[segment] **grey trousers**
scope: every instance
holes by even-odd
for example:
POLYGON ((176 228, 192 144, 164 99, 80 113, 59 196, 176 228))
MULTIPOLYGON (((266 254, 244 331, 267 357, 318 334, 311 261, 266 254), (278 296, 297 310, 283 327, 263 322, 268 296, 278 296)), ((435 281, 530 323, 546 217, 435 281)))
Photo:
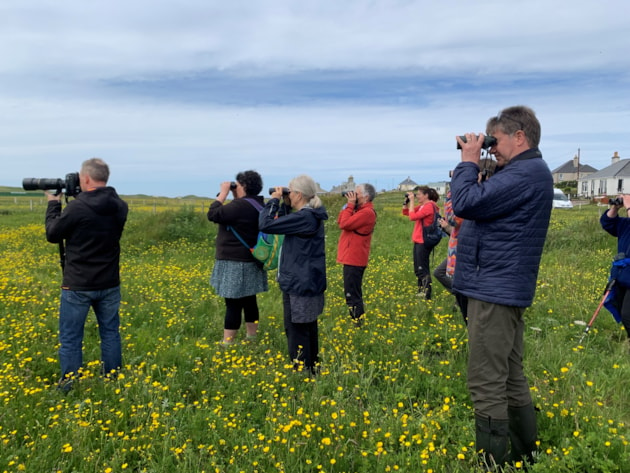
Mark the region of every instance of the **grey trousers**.
POLYGON ((529 386, 522 367, 524 326, 523 315, 526 309, 484 302, 469 297, 468 302, 468 328, 469 342, 468 387, 476 414, 491 419, 508 420, 508 407, 522 407, 532 402, 529 386))

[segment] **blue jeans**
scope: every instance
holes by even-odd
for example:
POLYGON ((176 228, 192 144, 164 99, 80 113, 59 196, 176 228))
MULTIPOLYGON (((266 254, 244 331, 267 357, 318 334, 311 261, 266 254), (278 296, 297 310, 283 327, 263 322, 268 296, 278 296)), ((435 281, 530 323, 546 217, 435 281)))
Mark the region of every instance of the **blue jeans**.
POLYGON ((90 307, 94 309, 98 324, 101 343, 101 353, 102 373, 107 374, 122 367, 121 340, 119 330, 119 324, 120 286, 108 289, 91 291, 75 291, 62 289, 59 319, 59 339, 60 343, 59 356, 62 378, 68 377, 72 374, 77 376, 83 363, 82 356, 82 345, 84 333, 84 326, 90 307))

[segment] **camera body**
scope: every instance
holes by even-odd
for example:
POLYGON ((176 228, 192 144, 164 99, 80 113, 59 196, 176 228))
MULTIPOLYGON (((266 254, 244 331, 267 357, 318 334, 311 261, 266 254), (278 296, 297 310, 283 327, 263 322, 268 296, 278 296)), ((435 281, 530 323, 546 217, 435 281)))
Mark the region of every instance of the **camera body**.
POLYGON ((341 192, 341 196, 344 197, 346 197, 347 196, 349 192, 356 192, 352 190, 345 190, 341 192))
POLYGON ((404 200, 403 205, 409 205, 410 201, 410 198, 408 194, 405 194, 405 196, 404 200))
MULTIPOLYGON (((482 145, 482 149, 487 149, 497 144, 497 142, 496 138, 490 135, 486 135, 488 136, 484 136, 484 140, 482 145)), ((465 136, 460 136, 460 138, 463 142, 467 142, 467 140, 465 136)), ((458 141, 457 145, 457 149, 461 149, 461 146, 458 141)))
MULTIPOLYGON (((282 195, 284 196, 288 196, 290 192, 289 188, 285 187, 283 187, 282 190, 282 195)), ((275 187, 270 187, 268 190, 270 195, 274 193, 276 189, 275 187)))
POLYGON ((80 185, 79 172, 65 174, 65 179, 43 178, 24 178, 22 186, 24 190, 55 190, 57 195, 61 193, 65 190, 65 195, 68 197, 76 197, 81 191, 80 185))
POLYGON ((620 206, 620 207, 624 205, 623 199, 619 197, 617 197, 613 199, 609 199, 608 204, 611 205, 620 206))

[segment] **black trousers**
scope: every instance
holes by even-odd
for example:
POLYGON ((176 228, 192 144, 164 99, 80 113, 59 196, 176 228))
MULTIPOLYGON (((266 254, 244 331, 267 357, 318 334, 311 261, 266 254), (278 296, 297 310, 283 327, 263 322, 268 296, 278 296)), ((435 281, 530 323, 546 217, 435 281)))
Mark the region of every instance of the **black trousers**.
POLYGON ((467 297, 461 294, 457 293, 453 293, 452 287, 452 283, 453 279, 446 274, 447 264, 448 259, 444 259, 435 269, 433 272, 433 276, 450 292, 454 294, 458 305, 460 309, 465 323, 467 323, 467 297))
POLYGON ((452 292, 452 277, 449 277, 446 273, 447 266, 448 260, 446 257, 435 269, 433 272, 433 276, 450 292, 452 292))
POLYGON ((256 295, 252 295, 241 298, 225 298, 226 310, 224 325, 224 329, 229 330, 238 330, 241 325, 241 313, 244 313, 245 322, 254 323, 259 320, 259 308, 258 310, 256 295))
POLYGON ((431 250, 427 249, 424 244, 418 243, 414 243, 413 251, 414 271, 418 281, 418 287, 419 291, 423 291, 427 300, 431 299, 431 277, 429 265, 429 259, 431 250))
POLYGON ((287 337, 289 355, 296 369, 303 363, 304 369, 314 373, 316 369, 316 365, 319 361, 318 353, 319 349, 318 334, 318 324, 317 320, 306 323, 296 323, 292 321, 291 312, 291 307, 289 295, 283 292, 284 323, 285 333, 287 337))
POLYGON ((365 270, 365 267, 348 265, 343 265, 343 279, 345 299, 351 315, 353 319, 357 319, 365 313, 363 300, 362 287, 362 282, 365 270))

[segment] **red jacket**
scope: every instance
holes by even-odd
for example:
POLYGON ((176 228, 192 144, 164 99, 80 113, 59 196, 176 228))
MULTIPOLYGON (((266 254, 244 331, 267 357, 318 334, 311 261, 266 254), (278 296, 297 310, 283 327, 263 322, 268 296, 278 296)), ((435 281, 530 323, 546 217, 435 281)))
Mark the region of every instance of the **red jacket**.
POLYGON ((368 263, 372 234, 376 221, 376 214, 374 210, 372 202, 367 202, 357 208, 354 203, 348 203, 346 207, 340 212, 337 222, 342 231, 338 245, 337 262, 346 265, 366 267, 368 263))
POLYGON ((416 222, 412 233, 412 241, 415 243, 424 243, 423 234, 423 227, 429 225, 433 222, 435 211, 439 212, 439 207, 431 200, 420 206, 416 206, 411 212, 408 208, 402 208, 402 214, 409 217, 409 220, 416 222))

